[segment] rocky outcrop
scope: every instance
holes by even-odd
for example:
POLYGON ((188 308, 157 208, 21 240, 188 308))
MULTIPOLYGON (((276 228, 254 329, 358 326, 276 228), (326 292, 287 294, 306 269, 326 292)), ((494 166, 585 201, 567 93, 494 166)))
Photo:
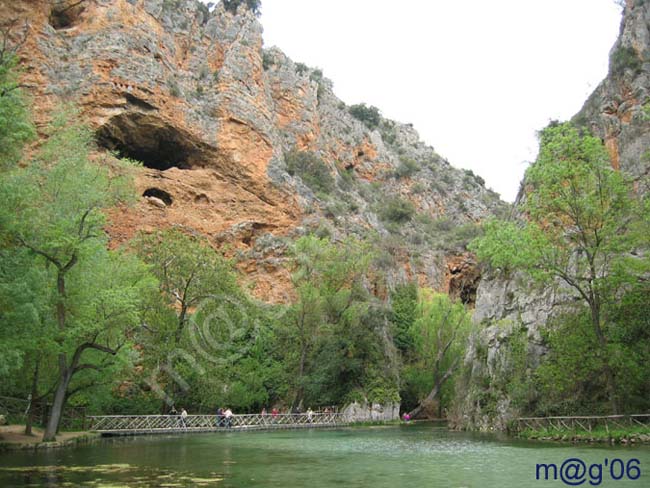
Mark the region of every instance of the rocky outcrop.
MULTIPOLYGON (((514 335, 521 334, 525 337, 525 352, 529 368, 538 365, 546 351, 541 335, 551 318, 560 314, 573 304, 574 293, 560 283, 542 289, 534 286, 527 277, 516 274, 510 276, 496 269, 485 273, 478 286, 474 322, 484 326, 472 339, 465 360, 466 375, 461 384, 462 392, 454 415, 456 427, 476 429, 504 429, 508 420, 519 413, 512 405, 509 392, 497 385, 504 385, 504 378, 512 377, 511 344, 514 335)), ((609 73, 586 102, 581 110, 573 119, 573 123, 587 128, 602 139, 610 154, 612 165, 633 178, 639 191, 648 191, 644 186, 650 170, 650 47, 650 3, 643 0, 628 0, 625 8, 619 37, 611 51, 609 73)), ((515 214, 518 206, 515 202, 515 214)))
POLYGON ((400 403, 388 403, 384 404, 363 402, 363 403, 353 402, 345 407, 342 412, 343 417, 349 422, 385 421, 400 420, 400 403))
POLYGON ((385 252, 382 271, 389 286, 411 278, 444 291, 450 285, 448 261, 462 251, 462 245, 434 224, 444 218, 456 227, 485 218, 504 206, 497 195, 485 188, 482 178, 454 168, 421 140, 411 125, 382 119, 374 126, 351 116, 349 108, 334 95, 331 82, 320 71, 292 61, 279 50, 263 48, 262 28, 256 16, 242 5, 235 14, 218 3, 212 11, 196 0, 17 0, 0 4, 0 20, 15 19, 28 26, 26 42, 20 51, 24 82, 32 95, 38 127, 43 128, 61 102, 74 102, 95 131, 98 151, 143 162, 136 181, 142 199, 135 207, 114 209, 108 231, 115 246, 139 232, 173 225, 204 235, 235 258, 254 294, 268 301, 287 301, 292 295, 285 258, 288 241, 312 231, 339 237, 352 234, 377 240, 385 252), (307 185, 307 179, 287 170, 286 155, 292 150, 312 154, 322 161, 335 184, 325 193, 307 185), (413 212, 404 218, 383 217, 390 202, 408 202, 413 212))
POLYGON ((582 110, 574 117, 574 122, 587 127, 596 135, 602 138, 609 152, 613 165, 640 182, 650 173, 650 107, 650 4, 643 0, 627 0, 619 36, 610 53, 610 66, 608 76, 596 89, 583 106, 582 110))

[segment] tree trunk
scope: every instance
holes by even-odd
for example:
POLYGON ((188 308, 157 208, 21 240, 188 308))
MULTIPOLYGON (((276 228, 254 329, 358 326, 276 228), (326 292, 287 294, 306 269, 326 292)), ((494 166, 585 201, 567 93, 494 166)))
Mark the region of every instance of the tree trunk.
POLYGON ((437 382, 433 389, 425 399, 421 401, 417 407, 407 414, 412 418, 415 418, 422 410, 426 404, 432 402, 436 398, 439 393, 441 385, 437 382))
POLYGON ((30 400, 27 411, 26 416, 25 435, 31 436, 32 434, 33 417, 34 405, 37 400, 38 394, 38 384, 40 361, 37 359, 36 361, 33 378, 30 396, 30 400))
POLYGON ((303 379, 305 367, 307 350, 307 344, 305 328, 305 313, 303 308, 299 323, 298 324, 298 328, 300 335, 300 355, 298 377, 298 382, 295 396, 290 409, 293 411, 296 406, 300 406, 302 404, 304 392, 303 387, 303 379))
POLYGON ((603 355, 603 371, 605 375, 606 389, 612 412, 612 415, 618 415, 619 411, 618 399, 616 393, 617 389, 614 374, 609 362, 607 347, 607 340, 602 330, 600 318, 600 313, 599 306, 595 298, 591 304, 590 302, 592 325, 603 355))
POLYGON ((51 408, 46 428, 43 437, 43 442, 47 442, 54 441, 57 433, 63 409, 65 403, 66 393, 71 377, 70 371, 66 368, 61 371, 59 383, 55 392, 54 401, 51 408))
POLYGON ((457 359, 442 376, 441 378, 436 371, 436 380, 434 387, 424 400, 422 400, 418 406, 409 413, 410 418, 415 418, 422 410, 426 404, 432 402, 439 394, 441 389, 444 384, 452 375, 456 369, 458 363, 457 359))
MULTIPOLYGON (((55 392, 54 401, 49 416, 43 438, 43 442, 54 441, 58 428, 65 399, 67 389, 70 379, 72 370, 68 369, 66 355, 65 353, 59 353, 59 380, 57 388, 55 392)), ((62 335, 65 331, 66 325, 66 319, 65 298, 66 294, 65 287, 65 271, 59 266, 57 277, 57 288, 58 298, 56 306, 58 327, 62 335)))
POLYGON ((302 405, 304 393, 303 384, 304 370, 306 358, 306 346, 302 347, 299 367, 298 382, 298 386, 295 398, 292 407, 299 407, 302 405))

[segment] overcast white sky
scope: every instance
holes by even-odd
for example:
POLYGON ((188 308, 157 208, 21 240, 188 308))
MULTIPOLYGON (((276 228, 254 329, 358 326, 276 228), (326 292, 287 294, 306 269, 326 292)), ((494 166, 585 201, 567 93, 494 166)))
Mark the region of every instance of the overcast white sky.
POLYGON ((485 178, 486 184, 511 202, 514 198, 528 161, 534 160, 537 152, 536 132, 553 119, 568 119, 578 111, 587 97, 607 73, 608 53, 618 34, 621 11, 613 0, 261 0, 265 47, 277 46, 295 61, 322 68, 326 77, 333 81, 335 94, 348 104, 363 102, 377 106, 386 117, 413 124, 423 140, 457 167, 470 168, 485 178))

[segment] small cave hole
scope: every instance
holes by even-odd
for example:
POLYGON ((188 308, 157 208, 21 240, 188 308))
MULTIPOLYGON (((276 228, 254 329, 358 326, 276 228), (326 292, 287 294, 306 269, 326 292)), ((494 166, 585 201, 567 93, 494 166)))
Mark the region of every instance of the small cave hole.
POLYGON ((195 195, 194 202, 197 204, 206 204, 210 203, 210 200, 206 194, 200 194, 196 196, 195 195))
POLYGON ((116 153, 120 158, 129 158, 141 162, 145 167, 156 170, 164 171, 173 167, 181 169, 189 169, 193 166, 192 162, 199 158, 200 151, 190 135, 175 127, 170 125, 160 118, 153 115, 136 112, 128 112, 112 117, 109 121, 99 128, 96 134, 96 139, 99 146, 116 153))
POLYGON ((76 0, 58 0, 53 3, 50 13, 49 20, 50 25, 56 30, 66 29, 72 27, 77 24, 86 6, 84 1, 76 0))
POLYGON ((146 189, 143 193, 143 197, 154 197, 164 202, 166 206, 171 206, 173 202, 172 196, 167 192, 158 188, 150 188, 146 189))

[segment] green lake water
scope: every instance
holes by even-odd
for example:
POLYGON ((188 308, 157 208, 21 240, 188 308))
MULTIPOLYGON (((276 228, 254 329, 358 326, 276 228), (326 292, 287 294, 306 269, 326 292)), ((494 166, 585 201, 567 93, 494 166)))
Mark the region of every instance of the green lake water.
POLYGON ((264 432, 241 432, 168 436, 149 436, 107 439, 93 446, 36 453, 16 452, 0 454, 0 486, 89 486, 176 486, 267 487, 404 487, 485 487, 506 488, 568 486, 559 479, 560 466, 567 458, 579 458, 588 465, 602 464, 600 480, 598 466, 592 467, 579 486, 632 487, 650 487, 650 447, 609 447, 523 442, 485 435, 452 432, 426 424, 418 425, 330 430, 303 430, 264 432), (555 463, 558 467, 558 480, 536 480, 537 463, 555 463), (625 473, 628 466, 638 468, 625 473))

